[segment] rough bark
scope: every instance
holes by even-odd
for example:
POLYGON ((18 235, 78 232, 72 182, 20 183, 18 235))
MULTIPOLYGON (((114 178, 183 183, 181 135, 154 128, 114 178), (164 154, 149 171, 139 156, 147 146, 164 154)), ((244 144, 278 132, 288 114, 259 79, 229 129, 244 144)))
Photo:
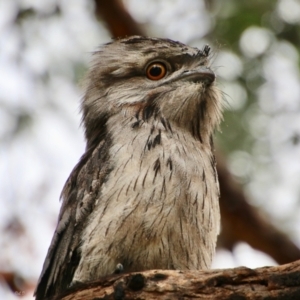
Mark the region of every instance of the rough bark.
POLYGON ((54 299, 73 300, 83 299, 87 300, 132 299, 164 299, 218 299, 222 300, 263 299, 300 299, 300 260, 289 264, 273 267, 266 267, 255 269, 251 269, 243 267, 232 269, 201 271, 185 271, 155 270, 119 275, 103 279, 93 283, 83 285, 74 289, 67 294, 60 296, 54 299))

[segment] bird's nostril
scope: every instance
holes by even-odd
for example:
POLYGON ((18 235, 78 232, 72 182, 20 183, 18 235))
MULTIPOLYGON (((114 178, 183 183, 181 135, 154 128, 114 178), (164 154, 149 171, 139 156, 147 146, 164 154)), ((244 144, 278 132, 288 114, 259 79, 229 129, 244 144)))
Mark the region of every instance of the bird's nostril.
POLYGON ((204 81, 208 84, 213 83, 216 77, 215 73, 208 69, 205 72, 205 70, 200 73, 202 76, 204 81))

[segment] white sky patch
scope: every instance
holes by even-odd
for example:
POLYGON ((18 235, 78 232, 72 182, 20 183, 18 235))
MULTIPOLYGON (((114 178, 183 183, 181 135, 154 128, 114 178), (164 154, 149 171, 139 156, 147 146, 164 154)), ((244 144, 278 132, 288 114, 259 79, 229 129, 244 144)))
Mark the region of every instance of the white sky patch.
POLYGON ((240 39, 240 47, 244 54, 249 57, 253 58, 264 53, 268 48, 270 45, 273 39, 273 34, 268 30, 267 29, 254 26, 251 26, 244 31, 240 39))
POLYGON ((267 266, 274 266, 278 265, 271 257, 260 251, 258 251, 253 248, 247 244, 243 242, 237 244, 234 248, 233 254, 236 260, 237 265, 240 265, 251 268, 257 268, 267 266))
POLYGON ((233 111, 238 110, 243 108, 247 100, 247 93, 243 86, 241 85, 237 82, 227 82, 221 85, 220 83, 220 87, 222 91, 223 93, 224 91, 224 97, 226 100, 225 107, 227 110, 231 110, 233 111))
POLYGON ((294 24, 295 23, 300 23, 300 4, 299 0, 279 0, 277 6, 277 11, 279 15, 282 19, 288 23, 294 24))
POLYGON ((241 61, 239 57, 235 54, 231 52, 227 51, 222 51, 218 53, 217 54, 215 60, 213 63, 213 68, 216 69, 217 76, 221 76, 219 77, 228 81, 231 81, 236 79, 242 74, 243 70, 243 66, 241 61))
POLYGON ((256 268, 266 266, 276 266, 277 264, 271 257, 260 251, 254 249, 246 243, 238 243, 233 250, 233 256, 230 251, 223 249, 217 251, 213 261, 212 268, 214 269, 235 268, 233 267, 244 266, 250 268, 256 268))

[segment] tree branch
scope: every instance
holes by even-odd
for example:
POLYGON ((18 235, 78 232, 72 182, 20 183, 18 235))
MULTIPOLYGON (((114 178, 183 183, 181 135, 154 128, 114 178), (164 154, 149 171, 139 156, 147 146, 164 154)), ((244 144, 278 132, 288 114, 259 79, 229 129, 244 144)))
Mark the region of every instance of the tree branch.
POLYGON ((103 279, 93 283, 83 285, 70 292, 54 299, 73 300, 83 299, 88 300, 103 299, 107 300, 112 299, 149 299, 220 299, 224 300, 243 299, 300 299, 300 260, 296 262, 281 266, 252 269, 242 267, 231 269, 204 271, 187 271, 155 270, 119 275, 103 279))
POLYGON ((123 5, 122 1, 118 1, 112 0, 109 1, 105 0, 95 0, 95 13, 98 18, 104 21, 107 26, 113 37, 123 37, 133 35, 145 35, 138 24, 136 22, 127 11, 123 5))

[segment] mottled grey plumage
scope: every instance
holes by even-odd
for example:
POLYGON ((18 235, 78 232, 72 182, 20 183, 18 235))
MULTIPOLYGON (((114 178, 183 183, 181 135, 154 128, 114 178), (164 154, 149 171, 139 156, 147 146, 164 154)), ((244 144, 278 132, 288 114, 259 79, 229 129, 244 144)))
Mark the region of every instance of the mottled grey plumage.
POLYGON ((115 272, 123 268, 125 272, 152 269, 209 269, 215 249, 220 217, 218 202, 219 191, 212 145, 212 134, 221 117, 221 96, 214 84, 214 74, 209 68, 209 48, 205 47, 202 51, 171 40, 139 37, 135 36, 108 43, 94 54, 94 62, 87 78, 86 94, 82 102, 83 121, 87 144, 86 151, 72 172, 62 192, 62 204, 57 228, 47 255, 36 292, 36 299, 40 300, 63 291, 76 282, 87 282, 115 272), (147 66, 152 62, 162 63, 167 69, 166 75, 157 81, 146 77, 147 66))

